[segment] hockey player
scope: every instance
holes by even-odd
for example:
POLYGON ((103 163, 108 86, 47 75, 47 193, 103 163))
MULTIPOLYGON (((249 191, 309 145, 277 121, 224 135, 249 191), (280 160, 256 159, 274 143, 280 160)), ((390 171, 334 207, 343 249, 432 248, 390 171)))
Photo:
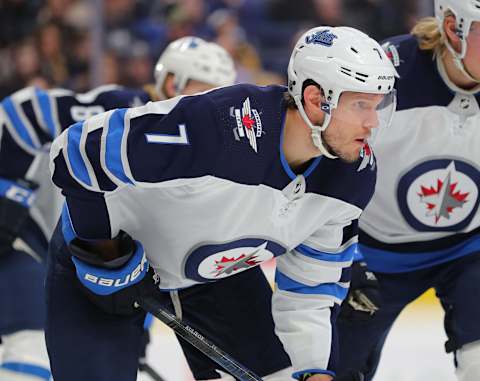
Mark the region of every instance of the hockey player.
POLYGON ((376 191, 371 202, 360 219, 360 248, 368 267, 373 273, 362 275, 365 265, 355 265, 352 281, 352 295, 339 318, 340 362, 341 368, 363 370, 368 381, 373 377, 385 339, 393 323, 404 307, 430 288, 434 288, 445 311, 446 351, 454 353, 458 381, 480 381, 480 310, 478 301, 480 294, 480 215, 478 211, 480 176, 480 115, 479 111, 480 71, 480 2, 471 0, 435 0, 436 18, 429 18, 419 21, 410 35, 391 38, 384 46, 401 76, 396 85, 398 96, 398 108, 388 133, 379 133, 373 147, 380 163, 376 191), (381 288, 375 288, 375 275, 381 288), (399 159, 391 160, 393 151, 399 159))
POLYGON ((77 94, 65 89, 42 90, 33 88, 26 88, 3 100, 0 107, 0 282, 0 299, 3 307, 0 316, 0 333, 4 349, 0 365, 0 381, 26 381, 49 380, 50 374, 43 332, 45 310, 43 285, 45 276, 47 244, 59 215, 63 198, 53 185, 48 175, 48 153, 51 141, 68 125, 115 107, 126 107, 143 104, 152 99, 166 99, 181 94, 191 94, 213 87, 233 84, 236 75, 232 60, 222 47, 193 37, 185 37, 171 43, 159 59, 155 69, 156 91, 132 90, 113 85, 103 86, 85 94, 77 94))
POLYGON ((193 96, 180 97, 135 108, 114 110, 73 125, 54 141, 51 152, 52 179, 61 189, 67 200, 52 240, 47 285, 48 321, 46 335, 55 381, 98 380, 133 381, 144 313, 135 308, 136 299, 152 294, 168 303, 168 291, 179 290, 175 311, 221 347, 268 381, 286 379, 270 343, 257 338, 242 340, 243 332, 268 330, 268 317, 259 306, 270 303, 253 288, 245 301, 221 292, 223 283, 245 276, 263 261, 278 256, 272 309, 276 330, 293 364, 293 377, 300 380, 329 381, 335 376, 336 350, 335 320, 339 305, 347 293, 350 266, 357 243, 357 219, 374 191, 376 173, 375 157, 366 142, 372 130, 380 124, 387 124, 395 106, 393 88, 396 71, 377 42, 355 29, 320 27, 308 31, 296 44, 288 67, 289 87, 236 85, 193 96), (202 325, 202 319, 217 316, 216 303, 219 297, 230 300, 231 309, 240 304, 248 313, 220 324, 202 325), (211 290, 203 293, 204 306, 190 306, 188 297, 203 290, 211 290))

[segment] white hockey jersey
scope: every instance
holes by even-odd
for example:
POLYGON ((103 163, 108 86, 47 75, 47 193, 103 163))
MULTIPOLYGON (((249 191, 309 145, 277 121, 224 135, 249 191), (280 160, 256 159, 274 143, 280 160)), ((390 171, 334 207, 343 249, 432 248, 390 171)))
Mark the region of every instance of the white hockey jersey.
POLYGON ((376 190, 373 198, 360 219, 360 235, 361 251, 372 270, 382 272, 404 272, 428 267, 460 257, 480 250, 480 215, 478 211, 480 176, 480 117, 478 88, 470 93, 462 90, 449 81, 441 60, 433 58, 431 52, 419 50, 415 36, 400 36, 390 40, 384 46, 398 70, 400 78, 396 83, 398 106, 391 127, 378 133, 374 146, 379 165, 376 190))
POLYGON ((62 215, 64 236, 67 242, 76 237, 84 239, 110 239, 123 230, 143 244, 149 261, 160 275, 162 290, 178 289, 234 275, 282 254, 277 260, 276 288, 273 301, 273 312, 277 331, 297 371, 316 369, 328 371, 334 368, 336 346, 333 328, 338 306, 346 295, 350 277, 350 267, 357 244, 357 219, 373 193, 376 168, 372 153, 366 149, 358 163, 346 164, 339 160, 316 158, 302 175, 293 174, 281 151, 282 132, 286 109, 284 101, 285 88, 237 85, 194 96, 180 97, 135 108, 111 111, 70 127, 53 144, 51 154, 53 179, 66 197, 67 203, 62 215))
POLYGON ((58 220, 64 200, 51 180, 48 169, 50 144, 65 128, 74 123, 116 107, 125 107, 144 104, 151 99, 144 90, 131 90, 115 85, 105 85, 83 94, 77 94, 67 89, 54 89, 46 90, 30 87, 18 91, 3 100, 0 104, 0 197, 7 197, 29 208, 31 218, 27 222, 19 238, 14 244, 15 248, 25 250, 34 256, 45 257, 47 249, 48 241, 58 220), (21 183, 22 179, 35 183, 38 187, 33 190, 25 188, 21 183))

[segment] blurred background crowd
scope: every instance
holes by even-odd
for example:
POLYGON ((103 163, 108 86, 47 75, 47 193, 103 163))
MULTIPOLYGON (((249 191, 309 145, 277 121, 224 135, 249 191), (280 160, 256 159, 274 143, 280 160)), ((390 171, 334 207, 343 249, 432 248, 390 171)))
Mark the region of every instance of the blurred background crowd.
POLYGON ((262 84, 283 83, 290 53, 294 42, 302 31, 316 25, 347 25, 359 28, 378 40, 397 34, 408 33, 417 18, 433 14, 433 1, 429 0, 0 0, 0 99, 25 86, 32 85, 43 87, 66 87, 81 93, 99 84, 114 83, 136 87, 152 82, 154 65, 160 54, 169 42, 182 36, 195 35, 218 43, 228 50, 234 58, 239 75, 238 81, 262 84))

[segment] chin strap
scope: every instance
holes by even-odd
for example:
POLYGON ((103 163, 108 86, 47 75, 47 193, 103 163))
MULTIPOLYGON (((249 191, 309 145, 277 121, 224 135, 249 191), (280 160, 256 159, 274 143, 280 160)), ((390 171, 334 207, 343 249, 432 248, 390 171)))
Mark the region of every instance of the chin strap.
POLYGON ((326 130, 331 120, 331 116, 330 112, 325 112, 325 118, 321 126, 313 125, 308 117, 305 112, 300 96, 293 97, 296 104, 299 112, 302 118, 311 130, 311 134, 312 140, 314 144, 320 151, 323 155, 331 159, 336 159, 338 157, 330 153, 324 145, 322 141, 321 133, 326 130))
POLYGON ((445 33, 443 29, 443 25, 440 23, 440 30, 445 40, 445 44, 452 55, 456 66, 462 73, 466 77, 471 81, 476 83, 480 83, 480 79, 474 78, 467 70, 463 61, 466 54, 467 48, 467 43, 464 36, 463 36, 457 32, 457 36, 461 39, 461 53, 459 53, 454 49, 445 33))

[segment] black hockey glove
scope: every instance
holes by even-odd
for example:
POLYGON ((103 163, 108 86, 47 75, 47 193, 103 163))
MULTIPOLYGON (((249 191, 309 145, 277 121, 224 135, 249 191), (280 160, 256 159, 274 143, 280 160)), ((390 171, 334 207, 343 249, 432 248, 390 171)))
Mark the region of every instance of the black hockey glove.
POLYGON ((346 299, 342 304, 341 309, 340 318, 345 319, 367 320, 377 312, 381 305, 381 295, 378 281, 374 273, 368 270, 366 262, 361 261, 352 263, 352 267, 351 282, 349 292, 346 299))
POLYGON ((0 196, 0 255, 5 254, 11 251, 13 243, 20 233, 29 216, 29 207, 33 198, 34 191, 39 186, 32 182, 24 180, 19 180, 14 182, 0 178, 0 192, 2 187, 5 189, 0 196))
POLYGON ((127 234, 122 233, 118 239, 122 240, 121 245, 123 256, 108 262, 103 262, 97 254, 88 251, 74 240, 69 246, 79 282, 90 301, 107 313, 123 315, 130 315, 139 311, 136 302, 143 297, 158 295, 159 278, 149 266, 143 247, 138 241, 133 241, 127 234))

